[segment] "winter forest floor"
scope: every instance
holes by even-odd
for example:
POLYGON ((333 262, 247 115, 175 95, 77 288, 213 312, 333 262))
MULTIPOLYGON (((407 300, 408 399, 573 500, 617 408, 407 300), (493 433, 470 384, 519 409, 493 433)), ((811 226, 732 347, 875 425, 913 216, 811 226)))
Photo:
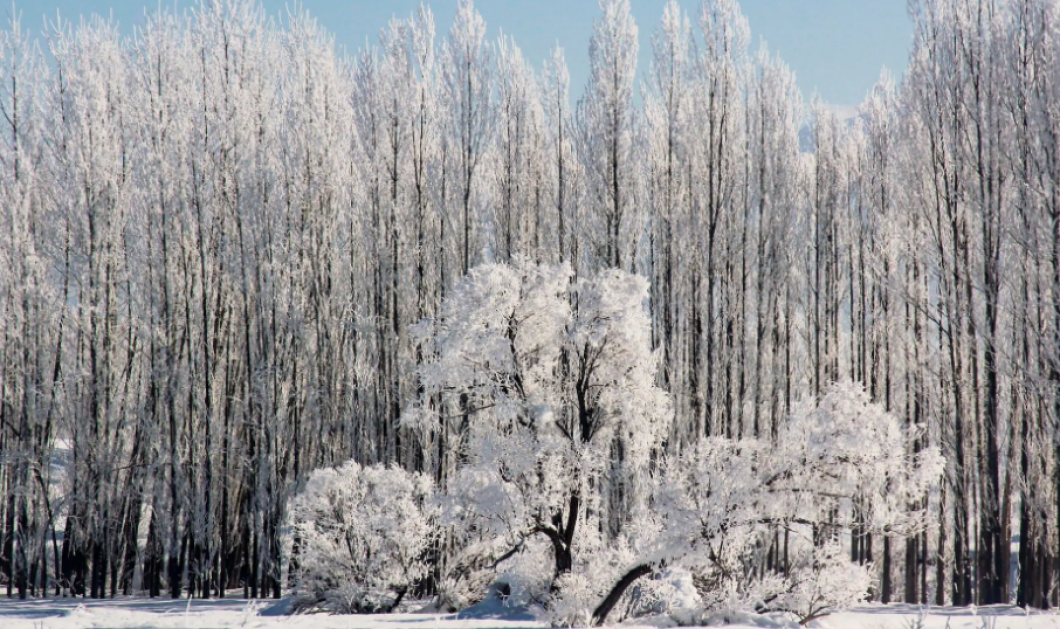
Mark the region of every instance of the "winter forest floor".
MULTIPOLYGON (((270 629, 274 628, 313 629, 541 629, 544 625, 517 615, 513 618, 468 617, 463 614, 416 613, 354 616, 332 615, 311 615, 289 616, 271 613, 271 603, 240 599, 179 601, 135 598, 99 601, 66 599, 11 600, 0 598, 0 629, 165 628, 227 628, 270 629)), ((983 608, 935 608, 925 611, 909 605, 865 605, 850 611, 836 614, 810 623, 810 628, 831 629, 1060 629, 1060 614, 1047 612, 1027 613, 1013 606, 998 606, 983 608)), ((750 617, 729 626, 734 628, 783 627, 784 623, 766 617, 750 617)), ((661 620, 647 625, 655 629, 671 625, 661 620)), ((638 622, 623 623, 624 629, 634 629, 638 622)))

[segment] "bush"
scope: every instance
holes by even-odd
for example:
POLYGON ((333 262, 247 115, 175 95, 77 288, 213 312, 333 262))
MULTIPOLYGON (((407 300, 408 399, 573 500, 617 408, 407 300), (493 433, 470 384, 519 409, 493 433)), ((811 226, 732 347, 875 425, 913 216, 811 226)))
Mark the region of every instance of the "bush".
POLYGON ((386 613, 396 608, 409 590, 428 573, 426 553, 434 535, 436 514, 432 501, 434 489, 431 478, 394 467, 363 467, 351 461, 340 467, 318 470, 312 474, 304 490, 291 501, 290 512, 293 541, 292 575, 295 581, 295 609, 299 611, 324 611, 334 613, 386 613))
POLYGON ((663 523, 658 541, 661 556, 692 571, 701 600, 702 617, 677 620, 697 624, 714 613, 783 612, 804 623, 865 600, 871 589, 874 566, 854 564, 839 543, 854 532, 891 537, 915 534, 927 528, 926 495, 939 483, 945 462, 935 447, 917 450, 910 445, 923 434, 920 426, 908 426, 874 402, 858 384, 842 383, 830 386, 821 400, 801 403, 773 440, 705 438, 663 464, 654 502, 663 523))

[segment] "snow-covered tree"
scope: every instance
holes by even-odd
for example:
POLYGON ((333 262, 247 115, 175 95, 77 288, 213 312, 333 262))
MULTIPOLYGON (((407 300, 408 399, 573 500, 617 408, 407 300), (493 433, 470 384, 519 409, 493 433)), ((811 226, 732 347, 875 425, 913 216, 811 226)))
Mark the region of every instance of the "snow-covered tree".
POLYGON ((547 157, 545 168, 552 185, 547 198, 552 201, 555 215, 553 237, 557 253, 554 260, 570 262, 576 268, 578 259, 577 216, 577 183, 579 176, 578 162, 575 158, 572 136, 572 117, 569 102, 570 78, 563 49, 555 46, 546 60, 540 76, 542 107, 544 117, 547 157))
POLYGON ((493 225, 494 238, 491 247, 495 260, 506 261, 519 254, 540 259, 554 252, 554 247, 545 247, 545 243, 551 244, 553 230, 549 228, 555 217, 553 212, 545 212, 546 199, 552 191, 545 178, 550 162, 545 146, 544 112, 538 91, 539 85, 535 72, 511 38, 502 37, 497 46, 497 142, 493 167, 494 178, 493 187, 496 192, 493 225))
POLYGON ((577 111, 579 153, 585 168, 592 208, 585 220, 593 222, 586 234, 593 249, 590 258, 594 263, 594 268, 607 267, 633 269, 635 252, 642 226, 638 221, 636 197, 638 174, 634 164, 635 136, 635 110, 633 106, 633 92, 637 63, 637 27, 632 17, 628 0, 599 0, 601 14, 596 23, 590 42, 590 77, 577 111))
POLYGON ((477 267, 453 289, 437 318, 421 325, 421 336, 437 360, 419 368, 420 385, 428 392, 463 399, 455 414, 420 404, 406 410, 405 423, 424 432, 450 420, 464 424, 465 442, 453 445, 461 464, 447 486, 447 521, 465 546, 485 540, 482 552, 494 554, 479 565, 494 566, 505 552, 518 552, 531 538, 542 537, 550 545, 550 599, 562 598, 572 582, 593 574, 593 589, 600 587, 599 571, 625 543, 630 514, 646 497, 649 466, 668 430, 671 410, 667 394, 654 385, 655 357, 650 348, 650 326, 646 311, 647 281, 618 270, 606 270, 589 279, 575 279, 568 265, 537 264, 518 258, 512 265, 494 264, 477 267))
POLYGON ((446 207, 448 221, 458 232, 453 241, 459 244, 458 275, 466 274, 471 267, 477 219, 476 205, 479 201, 480 165, 489 145, 494 124, 491 97, 493 67, 490 47, 485 38, 486 24, 470 0, 460 0, 453 25, 443 45, 440 67, 442 92, 447 120, 447 146, 455 173, 453 179, 457 187, 450 207, 446 207))
MULTIPOLYGON (((655 305, 653 322, 654 344, 662 349, 661 384, 673 393, 683 393, 683 361, 678 360, 681 331, 678 322, 684 293, 679 289, 687 269, 678 259, 679 244, 692 236, 688 188, 688 134, 694 41, 689 20, 681 11, 676 0, 667 3, 660 27, 652 37, 652 78, 645 96, 644 115, 645 155, 647 162, 646 193, 650 201, 648 274, 652 281, 652 301, 655 305)), ((678 415, 683 414, 682 395, 676 395, 678 415)))

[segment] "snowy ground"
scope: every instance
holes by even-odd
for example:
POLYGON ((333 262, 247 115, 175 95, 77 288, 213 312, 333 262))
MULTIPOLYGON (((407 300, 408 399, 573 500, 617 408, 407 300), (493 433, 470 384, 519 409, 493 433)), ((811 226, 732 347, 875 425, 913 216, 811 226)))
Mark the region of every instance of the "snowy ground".
MULTIPOLYGON (((0 603, 0 629, 80 629, 84 628, 145 629, 229 628, 268 629, 278 628, 307 629, 541 629, 542 625, 528 619, 503 619, 463 616, 456 614, 403 614, 368 616, 335 616, 321 615, 295 616, 271 615, 267 603, 230 599, 219 601, 185 601, 130 599, 87 601, 63 599, 20 601, 1 598, 0 603)), ((900 605, 866 606, 811 623, 811 627, 825 629, 1060 629, 1060 613, 1036 613, 1028 615, 1018 608, 998 607, 967 609, 938 608, 925 615, 916 607, 900 605)), ((735 628, 780 627, 780 623, 762 617, 729 626, 735 628)), ((635 629, 631 623, 622 629, 635 629)))

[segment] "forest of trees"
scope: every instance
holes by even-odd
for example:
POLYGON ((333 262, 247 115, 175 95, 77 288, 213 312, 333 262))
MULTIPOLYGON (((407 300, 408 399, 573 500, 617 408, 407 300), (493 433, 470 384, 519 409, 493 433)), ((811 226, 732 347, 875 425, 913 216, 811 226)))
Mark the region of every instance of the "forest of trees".
MULTIPOLYGON (((947 461, 941 488, 908 509, 926 512, 930 525, 908 532, 855 531, 845 541, 850 561, 873 565, 875 600, 961 605, 1009 602, 1040 608, 1060 604, 1060 4, 1054 0, 912 0, 915 40, 902 81, 883 75, 852 120, 842 120, 816 98, 806 105, 789 68, 765 47, 752 50, 749 26, 735 0, 707 0, 691 15, 671 1, 653 32, 651 68, 637 69, 638 31, 627 0, 602 0, 590 45, 591 75, 574 100, 562 49, 535 68, 508 37, 492 42, 470 0, 461 1, 452 27, 439 36, 429 7, 383 26, 377 45, 346 57, 312 16, 296 11, 272 21, 255 0, 210 0, 188 13, 152 12, 131 37, 99 17, 32 35, 14 18, 0 36, 0 576, 8 596, 221 595, 237 587, 248 597, 280 596, 289 586, 288 503, 317 469, 346 463, 399 465, 443 487, 465 467, 469 391, 433 387, 421 375, 437 360, 419 322, 439 317, 462 277, 485 263, 566 265, 577 279, 615 268, 648 280, 650 342, 660 365, 653 384, 673 400, 655 449, 680 454, 707 437, 758 439, 779 448, 801 399, 822 399, 834 382, 860 382, 872 401, 917 431, 909 455, 936 447, 947 461), (427 431, 410 408, 455 408, 427 431)), ((621 494, 595 508, 623 510, 621 494)))

